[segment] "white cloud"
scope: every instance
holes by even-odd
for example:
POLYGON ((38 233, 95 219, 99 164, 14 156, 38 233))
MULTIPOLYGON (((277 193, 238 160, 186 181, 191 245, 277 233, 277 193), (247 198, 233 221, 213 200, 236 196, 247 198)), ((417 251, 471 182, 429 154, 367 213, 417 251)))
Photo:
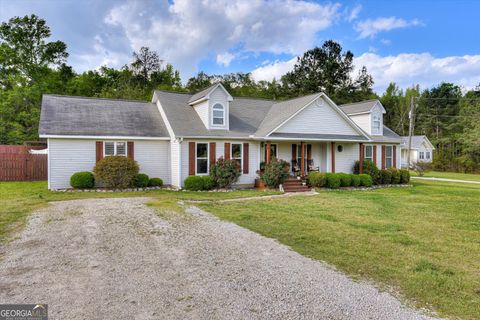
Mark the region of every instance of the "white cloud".
POLYGON ((357 5, 350 11, 349 11, 347 19, 348 22, 352 22, 352 21, 357 19, 359 14, 362 9, 362 7, 361 5, 357 5))
POLYGON ((262 66, 257 68, 251 72, 252 78, 256 81, 265 80, 270 81, 274 79, 274 78, 278 80, 283 75, 292 70, 297 60, 297 56, 287 61, 276 61, 272 63, 262 65, 262 66))
POLYGON ((390 82, 394 82, 403 88, 410 86, 413 84, 418 84, 423 88, 431 87, 442 82, 452 82, 461 85, 467 89, 473 88, 480 83, 480 55, 450 56, 449 57, 437 58, 428 53, 410 54, 401 54, 394 56, 382 56, 372 53, 365 53, 353 60, 356 67, 355 76, 360 68, 365 65, 375 81, 374 90, 379 93, 383 92, 390 82))
POLYGON ((235 55, 228 52, 225 53, 217 55, 216 60, 217 64, 222 65, 226 67, 228 67, 233 59, 235 58, 235 55))
MULTIPOLYGON (((375 81, 374 90, 381 95, 390 82, 394 82, 402 88, 405 88, 414 84, 418 84, 423 88, 428 88, 443 82, 452 82, 460 85, 467 89, 473 88, 480 83, 480 55, 450 56, 449 57, 437 58, 428 53, 408 54, 406 53, 393 56, 383 56, 373 53, 365 53, 354 59, 355 68, 352 73, 352 77, 356 77, 360 68, 365 65, 375 81)), ((297 58, 286 61, 278 61, 258 68, 252 71, 252 77, 256 80, 271 80, 274 78, 278 79, 287 72, 292 70, 297 58)))
POLYGON ((369 19, 359 22, 355 25, 355 29, 359 34, 358 38, 361 39, 369 37, 372 38, 378 33, 384 31, 389 31, 395 29, 404 28, 413 26, 417 26, 422 25, 420 21, 416 19, 409 21, 400 18, 392 17, 383 17, 375 19, 369 19))
POLYGON ((385 45, 389 45, 393 42, 391 40, 387 39, 381 39, 380 42, 385 45))
POLYGON ((307 1, 279 0, 254 0, 250 1, 236 0, 209 0, 199 1, 177 0, 171 3, 165 0, 161 2, 129 0, 111 9, 105 20, 108 26, 123 31, 133 50, 137 50, 142 46, 148 46, 159 53, 160 57, 180 69, 184 78, 195 72, 198 63, 213 53, 220 63, 227 62, 225 52, 233 52, 232 54, 256 53, 265 52, 277 54, 285 53, 297 55, 312 47, 315 43, 317 33, 329 27, 339 15, 339 4, 320 4, 307 1))

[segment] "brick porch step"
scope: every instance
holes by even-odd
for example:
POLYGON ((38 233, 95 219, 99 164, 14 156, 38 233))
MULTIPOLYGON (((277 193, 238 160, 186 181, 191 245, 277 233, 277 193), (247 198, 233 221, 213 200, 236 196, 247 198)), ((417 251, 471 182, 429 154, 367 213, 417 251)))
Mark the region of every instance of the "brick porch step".
POLYGON ((283 188, 285 192, 305 192, 310 190, 311 189, 307 186, 302 185, 303 180, 298 180, 297 178, 293 177, 291 177, 286 180, 283 185, 283 188))

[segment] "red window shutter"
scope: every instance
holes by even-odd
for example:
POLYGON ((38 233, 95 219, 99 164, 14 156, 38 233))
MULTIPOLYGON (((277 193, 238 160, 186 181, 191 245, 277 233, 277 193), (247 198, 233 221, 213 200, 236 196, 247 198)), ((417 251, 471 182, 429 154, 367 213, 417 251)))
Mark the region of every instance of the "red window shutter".
POLYGON ((134 160, 134 142, 132 141, 128 141, 127 144, 127 157, 130 159, 134 160))
POLYGON ((381 169, 385 169, 385 165, 386 159, 385 155, 386 149, 385 145, 382 145, 382 154, 381 169))
POLYGON ((196 146, 195 142, 189 142, 189 174, 190 176, 195 175, 195 161, 196 157, 195 156, 196 146))
POLYGON ((225 143, 224 147, 225 145, 224 154, 225 160, 230 160, 230 143, 225 143))
POLYGON ((397 167, 396 162, 397 155, 396 154, 396 145, 393 145, 393 156, 392 154, 393 160, 393 167, 395 168, 397 167))
POLYGON ((96 162, 98 162, 103 159, 103 141, 96 141, 96 162))
POLYGON ((295 160, 296 162, 297 158, 297 146, 296 144, 292 144, 292 160, 295 160))
POLYGON ((373 161, 375 165, 376 167, 377 165, 377 147, 375 144, 373 147, 373 161))
POLYGON ((249 143, 244 143, 243 146, 243 172, 244 174, 248 174, 249 172, 249 143))
POLYGON ((210 142, 209 146, 210 146, 209 154, 209 158, 210 166, 212 166, 216 161, 216 143, 214 142, 210 142))
POLYGON ((311 144, 307 144, 307 160, 312 160, 312 146, 311 144))

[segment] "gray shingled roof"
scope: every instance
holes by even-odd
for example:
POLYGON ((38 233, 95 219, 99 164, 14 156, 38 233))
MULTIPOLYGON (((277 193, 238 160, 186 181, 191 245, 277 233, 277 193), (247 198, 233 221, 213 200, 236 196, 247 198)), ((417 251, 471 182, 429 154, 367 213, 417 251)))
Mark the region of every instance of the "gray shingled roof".
POLYGON ((165 112, 169 122, 176 136, 191 137, 207 137, 211 136, 230 137, 247 137, 255 133, 271 107, 275 102, 271 100, 265 100, 236 97, 229 103, 229 120, 230 130, 207 130, 199 116, 192 106, 188 103, 191 99, 192 95, 165 91, 155 91, 155 95, 159 100, 165 112))
POLYGON ((188 101, 188 103, 191 103, 198 100, 203 98, 207 96, 218 84, 219 83, 216 83, 212 85, 203 90, 192 95, 188 101))
POLYGON ((370 138, 375 142, 384 142, 397 143, 401 143, 401 137, 391 129, 384 125, 383 128, 383 136, 374 135, 370 135, 370 138))
MULTIPOLYGON (((423 135, 415 135, 417 136, 412 136, 412 148, 420 148, 426 137, 423 135)), ((401 137, 402 143, 406 148, 408 148, 409 141, 409 137, 407 136, 403 136, 401 137)))
POLYGON ((375 105, 379 101, 377 99, 373 100, 369 100, 360 102, 341 105, 339 107, 348 115, 359 113, 369 112, 375 105))
POLYGON ((39 135, 58 135, 105 136, 160 137, 169 137, 167 130, 156 105, 147 102, 79 97, 48 95, 43 95, 39 128, 39 135))

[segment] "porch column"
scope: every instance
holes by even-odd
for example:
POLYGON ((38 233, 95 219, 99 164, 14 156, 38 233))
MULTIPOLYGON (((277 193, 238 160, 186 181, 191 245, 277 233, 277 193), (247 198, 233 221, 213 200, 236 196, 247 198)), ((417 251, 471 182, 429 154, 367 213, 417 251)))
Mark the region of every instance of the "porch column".
POLYGON ((269 141, 267 141, 266 146, 267 150, 266 148, 266 158, 265 160, 266 164, 270 163, 271 159, 271 142, 269 141))
POLYGON ((364 153, 364 145, 365 144, 361 143, 359 145, 359 153, 360 151, 359 158, 359 173, 361 174, 363 173, 363 169, 364 153))
POLYGON ((300 164, 301 171, 301 175, 304 176, 305 174, 305 145, 303 141, 301 143, 301 166, 300 164))
POLYGON ((331 142, 331 172, 334 173, 335 173, 335 143, 333 142, 331 142))

